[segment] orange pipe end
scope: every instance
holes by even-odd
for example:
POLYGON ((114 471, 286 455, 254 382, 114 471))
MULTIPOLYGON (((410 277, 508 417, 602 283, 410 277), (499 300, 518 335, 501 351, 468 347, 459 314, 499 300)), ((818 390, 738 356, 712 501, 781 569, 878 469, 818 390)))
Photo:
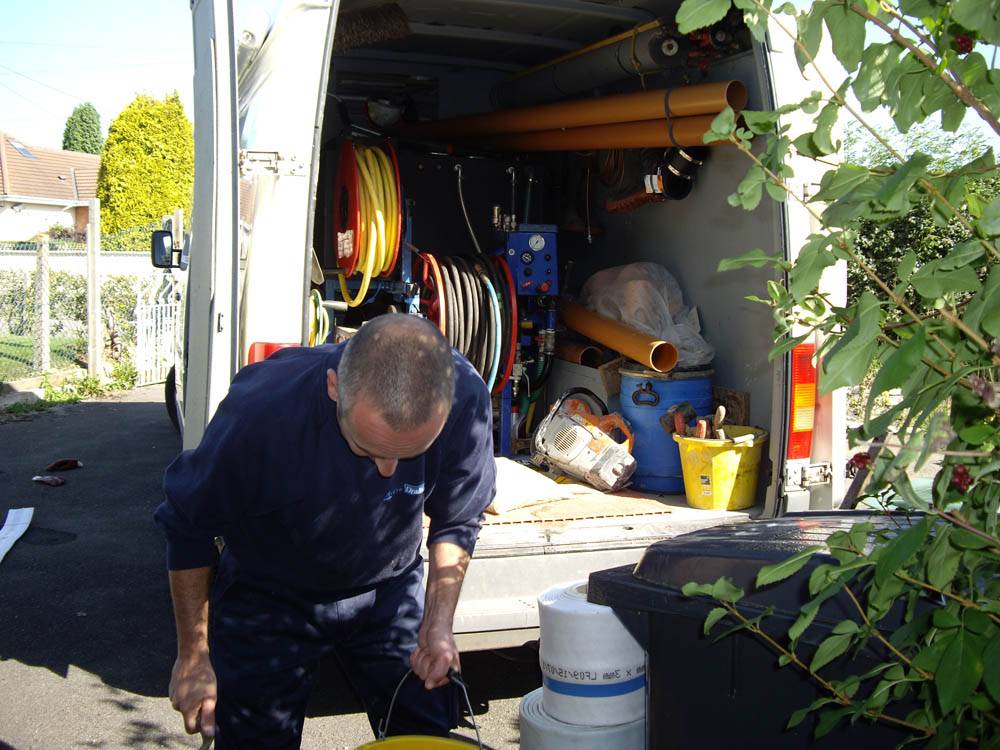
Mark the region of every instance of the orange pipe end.
POLYGON ((567 327, 612 349, 632 359, 657 372, 668 372, 676 366, 679 356, 676 346, 669 342, 653 338, 629 326, 592 312, 575 303, 563 302, 560 307, 560 316, 567 327))

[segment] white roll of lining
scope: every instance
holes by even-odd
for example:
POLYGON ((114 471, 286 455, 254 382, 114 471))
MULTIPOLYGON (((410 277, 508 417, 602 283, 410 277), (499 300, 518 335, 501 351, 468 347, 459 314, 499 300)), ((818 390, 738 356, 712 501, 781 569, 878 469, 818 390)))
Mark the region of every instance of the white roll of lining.
POLYGON ((584 726, 611 726, 644 719, 646 699, 645 652, 617 618, 611 608, 587 602, 587 581, 556 585, 539 596, 540 640, 540 664, 543 675, 543 705, 547 715, 559 721, 584 726))
POLYGON ((623 724, 608 726, 583 726, 564 723, 551 717, 543 707, 543 687, 524 696, 520 705, 520 750, 645 750, 645 723, 642 718, 623 724))

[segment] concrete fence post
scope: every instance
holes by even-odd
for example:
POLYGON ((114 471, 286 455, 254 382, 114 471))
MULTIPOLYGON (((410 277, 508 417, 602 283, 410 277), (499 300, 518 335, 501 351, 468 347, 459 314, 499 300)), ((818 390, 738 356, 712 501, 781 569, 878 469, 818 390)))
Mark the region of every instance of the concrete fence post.
POLYGON ((38 244, 36 259, 35 288, 34 332, 34 369, 39 372, 48 372, 51 368, 51 343, 49 273, 49 237, 45 233, 38 244))
POLYGON ((101 244, 100 205, 99 199, 92 199, 89 203, 89 215, 87 229, 87 317, 88 339, 88 375, 98 378, 102 376, 103 336, 103 329, 99 267, 101 244))
POLYGON ((183 209, 178 208, 174 212, 171 224, 172 232, 172 237, 175 249, 179 249, 183 246, 184 234, 184 226, 183 209))

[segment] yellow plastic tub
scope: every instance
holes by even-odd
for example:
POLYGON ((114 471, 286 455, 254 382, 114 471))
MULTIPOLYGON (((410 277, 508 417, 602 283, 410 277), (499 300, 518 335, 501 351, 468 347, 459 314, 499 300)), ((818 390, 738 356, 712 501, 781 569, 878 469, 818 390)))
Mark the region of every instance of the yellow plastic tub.
POLYGON ((468 750, 476 745, 471 745, 467 742, 446 738, 427 736, 396 736, 377 741, 360 746, 357 750, 468 750))
POLYGON ((675 433, 672 438, 678 445, 687 502, 691 507, 707 510, 737 510, 749 508, 754 504, 759 470, 763 449, 769 437, 764 430, 746 426, 724 425, 722 430, 730 437, 738 437, 749 434, 754 434, 754 442, 746 444, 735 444, 728 440, 700 439, 680 436, 675 433))

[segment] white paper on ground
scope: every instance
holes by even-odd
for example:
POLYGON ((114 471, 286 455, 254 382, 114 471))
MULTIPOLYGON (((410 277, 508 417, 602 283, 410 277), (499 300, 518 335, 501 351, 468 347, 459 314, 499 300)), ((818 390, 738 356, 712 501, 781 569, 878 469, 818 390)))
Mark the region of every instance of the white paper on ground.
POLYGON ((34 508, 15 508, 8 511, 6 521, 0 531, 0 563, 7 553, 27 529, 32 519, 34 508))

